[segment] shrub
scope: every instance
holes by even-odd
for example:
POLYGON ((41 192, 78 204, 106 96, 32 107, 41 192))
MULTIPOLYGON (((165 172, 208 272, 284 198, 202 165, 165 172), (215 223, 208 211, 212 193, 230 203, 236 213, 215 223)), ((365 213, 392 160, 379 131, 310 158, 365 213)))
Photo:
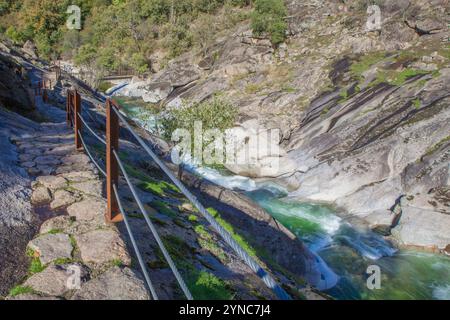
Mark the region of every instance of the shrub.
POLYGON ((233 105, 220 96, 215 96, 214 98, 208 101, 193 104, 189 106, 185 106, 180 108, 171 110, 165 115, 161 121, 161 124, 164 132, 164 136, 167 140, 171 140, 172 134, 176 129, 181 128, 188 129, 193 136, 195 122, 200 120, 203 124, 203 129, 213 129, 217 128, 223 132, 227 129, 233 126, 238 114, 238 109, 233 105))
POLYGON ((284 0, 255 0, 255 8, 252 17, 251 25, 254 34, 258 36, 268 34, 273 45, 277 45, 283 42, 286 38, 287 24, 284 19, 287 14, 287 10, 283 1, 284 0))
POLYGON ((17 30, 14 26, 11 26, 6 29, 5 34, 7 37, 15 43, 18 44, 24 42, 24 37, 22 33, 17 30))

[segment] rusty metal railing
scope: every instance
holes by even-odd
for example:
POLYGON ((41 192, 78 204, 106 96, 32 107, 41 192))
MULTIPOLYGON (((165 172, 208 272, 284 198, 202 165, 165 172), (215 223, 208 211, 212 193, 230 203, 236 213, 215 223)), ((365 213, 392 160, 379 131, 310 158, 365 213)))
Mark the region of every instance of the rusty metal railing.
POLYGON ((36 106, 36 99, 41 96, 44 103, 49 103, 48 92, 53 88, 52 84, 56 85, 56 84, 61 76, 61 70, 59 66, 52 66, 51 68, 55 74, 55 83, 52 82, 52 79, 45 79, 44 76, 44 71, 41 71, 41 79, 43 80, 40 80, 31 85, 31 89, 34 95, 34 109, 36 106))
POLYGON ((170 170, 167 166, 150 148, 134 130, 120 111, 120 106, 114 101, 108 98, 105 103, 106 113, 106 141, 101 138, 88 124, 81 115, 81 101, 80 94, 75 90, 67 90, 67 124, 74 126, 75 134, 75 142, 77 149, 84 149, 93 162, 106 177, 107 209, 105 215, 106 221, 110 223, 125 222, 132 244, 148 286, 154 299, 159 299, 148 276, 146 267, 139 250, 136 244, 118 193, 119 183, 119 168, 149 228, 187 299, 193 299, 191 294, 160 237, 134 187, 119 156, 119 144, 120 122, 124 125, 140 145, 152 159, 199 211, 224 240, 236 253, 262 280, 280 299, 290 299, 290 297, 266 271, 260 266, 258 262, 245 251, 227 230, 223 228, 197 199, 170 170), (106 145, 106 170, 101 168, 88 149, 82 135, 82 128, 83 124, 96 139, 106 145))
POLYGON ((116 223, 124 221, 133 248, 136 255, 146 283, 153 299, 157 300, 158 296, 156 291, 148 274, 146 265, 137 244, 132 230, 118 192, 119 180, 119 167, 125 179, 162 253, 187 299, 192 300, 193 298, 174 262, 161 239, 157 231, 143 205, 118 155, 119 145, 119 119, 115 111, 120 107, 113 101, 107 99, 106 106, 107 113, 106 130, 106 139, 104 139, 92 129, 82 115, 82 107, 80 93, 76 90, 68 90, 66 103, 67 119, 68 125, 74 127, 75 137, 75 144, 77 149, 85 151, 93 163, 106 179, 107 207, 105 214, 105 220, 109 223, 116 223), (83 128, 88 130, 90 134, 103 144, 106 148, 106 170, 102 168, 89 149, 83 135, 83 128))

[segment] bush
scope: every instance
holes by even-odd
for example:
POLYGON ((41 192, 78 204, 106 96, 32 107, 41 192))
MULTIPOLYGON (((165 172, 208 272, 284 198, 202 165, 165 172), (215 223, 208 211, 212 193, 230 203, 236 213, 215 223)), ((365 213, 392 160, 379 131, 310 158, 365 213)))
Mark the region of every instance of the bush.
POLYGON ((168 141, 174 140, 179 142, 178 146, 182 156, 190 155, 196 161, 217 169, 223 168, 222 163, 225 156, 224 150, 221 150, 218 144, 221 140, 224 144, 224 134, 225 130, 233 126, 239 111, 231 104, 220 97, 215 96, 212 100, 200 103, 196 103, 190 106, 180 108, 171 110, 162 116, 160 123, 163 137, 168 141), (200 137, 195 130, 196 124, 200 121, 202 128, 202 134, 200 137), (176 132, 177 129, 184 129, 188 131, 189 135, 180 131, 176 132), (173 133, 180 134, 180 136, 175 137, 173 133))
POLYGON ((6 29, 5 34, 8 38, 16 44, 18 44, 24 42, 24 39, 23 34, 18 31, 14 26, 11 26, 6 29))
POLYGON ((284 0, 255 0, 255 9, 252 15, 252 20, 251 24, 253 32, 256 36, 261 36, 265 34, 269 35, 271 42, 275 45, 282 43, 286 38, 287 25, 284 19, 287 14, 287 10, 283 1, 284 0))
POLYGON ((229 102, 220 96, 216 96, 211 100, 171 110, 165 115, 161 121, 162 129, 163 127, 164 136, 167 140, 171 140, 173 131, 180 128, 188 129, 193 136, 194 126, 195 121, 201 121, 203 125, 203 129, 213 129, 217 128, 223 132, 227 129, 233 126, 238 114, 238 109, 229 102))

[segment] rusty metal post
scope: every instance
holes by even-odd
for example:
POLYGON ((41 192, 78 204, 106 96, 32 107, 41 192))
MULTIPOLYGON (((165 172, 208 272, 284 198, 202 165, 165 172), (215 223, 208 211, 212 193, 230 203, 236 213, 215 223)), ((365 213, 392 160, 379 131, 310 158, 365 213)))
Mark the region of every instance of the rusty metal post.
POLYGON ((81 101, 80 96, 77 90, 76 89, 73 95, 74 99, 74 123, 75 137, 75 141, 76 149, 79 150, 83 148, 80 136, 80 134, 82 127, 82 123, 80 118, 81 110, 81 101))
POLYGON ((70 96, 70 91, 67 91, 66 102, 66 121, 68 126, 70 126, 70 98, 71 94, 70 96))
POLYGON ((119 120, 117 115, 113 109, 114 107, 109 98, 106 103, 106 140, 107 144, 106 149, 106 171, 107 179, 106 183, 107 199, 107 211, 105 215, 106 222, 111 223, 119 222, 123 220, 123 218, 118 207, 118 203, 114 192, 113 185, 118 185, 118 167, 117 160, 113 153, 114 149, 118 153, 119 141, 119 120))
POLYGON ((67 122, 69 126, 72 126, 72 92, 73 91, 69 90, 67 92, 67 122))

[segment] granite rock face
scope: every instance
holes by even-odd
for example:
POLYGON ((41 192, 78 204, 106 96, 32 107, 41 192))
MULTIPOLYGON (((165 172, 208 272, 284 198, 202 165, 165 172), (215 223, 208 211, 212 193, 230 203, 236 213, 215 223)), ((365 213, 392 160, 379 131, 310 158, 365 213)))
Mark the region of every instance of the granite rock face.
MULTIPOLYGON (((176 88, 160 102, 170 108, 177 108, 185 104, 207 100, 220 91, 240 109, 239 124, 234 130, 245 129, 242 135, 248 142, 258 137, 245 124, 256 123, 264 130, 280 132, 279 145, 281 157, 275 158, 242 142, 241 147, 248 150, 252 165, 227 165, 228 169, 237 174, 255 178, 277 178, 277 182, 287 186, 292 196, 305 200, 327 202, 343 208, 343 215, 361 217, 374 229, 390 230, 398 224, 398 229, 405 223, 405 230, 416 230, 421 224, 402 221, 402 215, 393 213, 392 208, 402 196, 424 197, 436 204, 433 208, 417 207, 437 214, 429 215, 430 224, 438 223, 450 227, 445 216, 449 214, 448 197, 443 196, 436 200, 427 192, 437 188, 449 189, 449 91, 450 75, 448 49, 445 44, 449 36, 446 14, 447 1, 384 1, 379 3, 384 22, 379 32, 367 30, 367 2, 353 0, 343 3, 332 1, 287 1, 289 41, 275 50, 267 39, 254 38, 248 25, 239 25, 231 35, 219 39, 206 50, 203 57, 188 54, 181 56, 146 83, 151 86, 166 81, 176 88), (183 80, 176 84, 171 80, 179 76, 183 80), (194 81, 196 72, 202 75, 194 81), (200 68, 192 67, 197 62, 200 68)), ((440 249, 449 240, 449 234, 440 229, 426 241, 417 239, 417 246, 433 241, 440 249)), ((412 244, 411 239, 397 239, 402 243, 412 244)))

